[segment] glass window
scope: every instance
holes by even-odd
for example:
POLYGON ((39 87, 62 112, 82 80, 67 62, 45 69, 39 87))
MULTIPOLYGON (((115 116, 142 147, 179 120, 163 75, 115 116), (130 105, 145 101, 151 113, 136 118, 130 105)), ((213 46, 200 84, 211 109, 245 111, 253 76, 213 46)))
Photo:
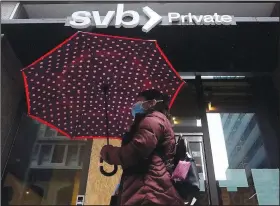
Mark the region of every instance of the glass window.
POLYGON ((70 145, 68 148, 67 158, 66 161, 66 165, 76 165, 77 167, 78 159, 78 146, 76 145, 70 145))
MULTIPOLYGON (((217 182, 219 192, 223 205, 279 205, 279 168, 271 167, 270 162, 271 158, 269 150, 271 142, 274 142, 274 137, 269 134, 265 133, 264 126, 269 120, 260 119, 260 104, 257 100, 255 85, 252 85, 253 79, 232 78, 222 79, 224 78, 203 79, 204 95, 205 103, 208 104, 207 111, 207 119, 210 137, 210 141, 213 159, 215 177, 217 182)), ((263 108, 262 112, 267 111, 263 108)))
POLYGON ((31 160, 31 164, 38 164, 38 161, 37 163, 39 154, 40 149, 40 145, 39 144, 35 144, 32 155, 31 160))
POLYGON ((56 136, 56 133, 58 133, 54 130, 48 127, 47 127, 45 131, 45 135, 43 136, 48 137, 52 137, 56 136))
POLYGON ((85 154, 85 146, 81 146, 79 149, 79 161, 78 165, 81 166, 82 166, 84 154, 85 154))
POLYGON ((81 176, 82 163, 85 161, 82 152, 86 150, 78 148, 85 148, 86 141, 72 141, 67 138, 59 139, 54 139, 53 136, 56 132, 49 128, 33 120, 26 116, 24 116, 13 146, 10 157, 8 161, 3 182, 2 193, 2 205, 74 205, 78 194, 81 176), (41 138, 47 136, 51 138, 41 138))
POLYGON ((48 163, 51 161, 51 158, 53 146, 51 145, 42 145, 40 152, 39 164, 43 164, 48 163))
POLYGON ((216 179, 218 183, 220 194, 222 199, 223 205, 279 205, 279 169, 270 169, 269 161, 264 144, 264 138, 269 138, 268 136, 264 137, 261 132, 257 121, 255 113, 208 113, 207 116, 210 138, 214 165, 216 179))
POLYGON ((54 151, 52 157, 52 161, 50 162, 55 163, 63 163, 64 158, 66 149, 66 145, 55 145, 54 147, 54 151))

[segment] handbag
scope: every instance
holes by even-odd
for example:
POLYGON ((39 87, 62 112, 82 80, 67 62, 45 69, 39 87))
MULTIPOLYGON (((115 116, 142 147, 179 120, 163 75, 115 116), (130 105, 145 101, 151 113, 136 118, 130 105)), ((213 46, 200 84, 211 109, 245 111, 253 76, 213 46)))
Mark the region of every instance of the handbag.
MULTIPOLYGON (((166 166, 167 171, 170 173, 171 177, 176 172, 176 168, 180 162, 180 161, 184 162, 188 162, 188 165, 184 165, 183 172, 184 170, 185 175, 184 177, 180 177, 180 181, 176 181, 179 179, 171 179, 173 183, 174 187, 180 196, 184 199, 189 199, 189 197, 196 197, 198 193, 200 190, 200 186, 198 170, 194 159, 191 154, 192 154, 189 144, 187 140, 182 138, 182 134, 176 143, 176 152, 174 158, 174 163, 170 163, 166 158, 164 154, 160 151, 160 147, 157 147, 155 151, 163 160, 166 166)), ((179 176, 181 175, 183 174, 179 174, 179 176)))
POLYGON ((178 165, 179 161, 184 161, 189 162, 190 166, 189 167, 188 172, 184 180, 182 181, 174 181, 174 186, 177 191, 182 198, 186 199, 190 196, 196 196, 197 194, 200 190, 200 186, 198 170, 194 159, 191 154, 192 154, 188 141, 186 139, 182 139, 182 137, 179 137, 176 147, 175 163, 177 162, 178 165))
POLYGON ((189 169, 191 165, 192 164, 188 161, 182 161, 180 160, 177 165, 172 174, 171 179, 175 181, 184 181, 188 174, 189 169))

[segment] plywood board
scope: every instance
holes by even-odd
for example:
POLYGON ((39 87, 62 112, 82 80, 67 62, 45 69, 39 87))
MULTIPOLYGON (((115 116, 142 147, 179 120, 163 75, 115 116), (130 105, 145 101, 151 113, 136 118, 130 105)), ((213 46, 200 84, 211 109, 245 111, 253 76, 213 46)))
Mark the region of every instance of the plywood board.
MULTIPOLYGON (((108 177, 104 176, 100 173, 98 163, 99 165, 100 152, 102 147, 106 144, 106 140, 93 140, 93 144, 92 149, 89 169, 88 178, 85 197, 85 205, 109 205, 110 200, 111 196, 119 182, 122 171, 120 167, 118 171, 113 177, 108 177)), ((110 144, 114 145, 115 146, 120 146, 121 142, 120 140, 110 140, 110 144)), ((106 171, 110 171, 112 170, 112 166, 108 165, 109 164, 104 163, 104 167, 106 171)))

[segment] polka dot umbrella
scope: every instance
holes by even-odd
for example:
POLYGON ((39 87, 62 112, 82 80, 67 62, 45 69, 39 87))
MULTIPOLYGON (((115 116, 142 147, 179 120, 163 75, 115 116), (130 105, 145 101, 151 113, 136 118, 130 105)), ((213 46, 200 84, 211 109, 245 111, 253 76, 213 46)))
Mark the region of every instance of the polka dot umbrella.
POLYGON ((133 103, 135 103, 137 94, 141 91, 154 88, 169 95, 172 100, 169 106, 171 106, 179 90, 185 84, 165 56, 156 41, 129 38, 83 32, 78 32, 30 65, 22 70, 25 85, 28 109, 29 116, 55 129, 64 135, 72 139, 89 138, 106 138, 109 145, 109 138, 120 138, 126 131, 133 120, 130 110, 133 103))

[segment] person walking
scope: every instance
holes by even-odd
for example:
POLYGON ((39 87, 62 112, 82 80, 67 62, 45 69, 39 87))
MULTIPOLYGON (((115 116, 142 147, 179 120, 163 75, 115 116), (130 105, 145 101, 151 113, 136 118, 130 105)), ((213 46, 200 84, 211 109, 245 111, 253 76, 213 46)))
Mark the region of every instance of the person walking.
POLYGON ((112 165, 121 165, 123 169, 123 173, 121 179, 118 191, 118 205, 184 205, 184 202, 177 192, 173 185, 170 174, 166 166, 166 162, 171 165, 174 160, 176 141, 170 120, 169 105, 169 100, 168 96, 156 90, 152 89, 141 92, 138 96, 137 102, 132 106, 132 114, 134 117, 134 121, 128 132, 123 139, 121 147, 115 147, 111 145, 105 145, 101 150, 100 154, 104 161, 112 165), (164 155, 165 160, 162 159, 164 155))

